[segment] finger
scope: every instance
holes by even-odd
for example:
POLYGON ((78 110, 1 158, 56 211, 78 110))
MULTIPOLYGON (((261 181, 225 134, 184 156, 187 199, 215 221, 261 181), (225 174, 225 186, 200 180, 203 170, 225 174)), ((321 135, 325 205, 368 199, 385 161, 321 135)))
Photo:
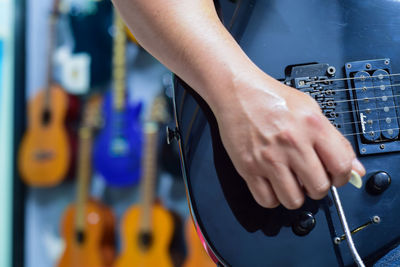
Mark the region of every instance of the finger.
POLYGON ((279 202, 288 209, 298 209, 303 205, 304 201, 304 193, 301 188, 297 180, 291 171, 286 164, 274 162, 270 167, 268 171, 268 168, 265 173, 268 173, 268 178, 277 197, 279 202))
POLYGON ((358 173, 361 177, 365 175, 366 171, 364 167, 360 161, 356 158, 354 158, 352 162, 352 169, 358 173))
POLYGON ((318 200, 323 198, 328 193, 331 183, 331 182, 318 156, 312 147, 308 146, 302 151, 295 150, 297 151, 291 154, 291 158, 290 163, 292 171, 294 172, 297 178, 304 187, 307 194, 310 198, 318 200))
POLYGON ((261 206, 265 208, 274 208, 278 206, 280 204, 268 180, 262 177, 256 176, 257 177, 249 178, 245 179, 245 180, 252 195, 256 202, 261 206))
POLYGON ((320 159, 324 165, 330 176, 332 184, 338 187, 346 184, 349 180, 351 176, 352 164, 355 157, 355 154, 351 145, 347 139, 345 139, 327 120, 328 125, 330 128, 326 127, 322 132, 320 138, 318 138, 315 144, 315 149, 320 159))

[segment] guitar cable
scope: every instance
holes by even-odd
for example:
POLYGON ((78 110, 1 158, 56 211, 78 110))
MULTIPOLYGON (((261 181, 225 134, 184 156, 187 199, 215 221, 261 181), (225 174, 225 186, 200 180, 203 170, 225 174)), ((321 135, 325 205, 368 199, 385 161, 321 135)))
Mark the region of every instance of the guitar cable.
POLYGON ((360 267, 365 267, 365 265, 358 252, 353 241, 351 234, 343 208, 341 202, 337 189, 335 186, 331 186, 330 190, 336 207, 337 212, 341 222, 346 238, 347 243, 353 258, 356 264, 360 267))

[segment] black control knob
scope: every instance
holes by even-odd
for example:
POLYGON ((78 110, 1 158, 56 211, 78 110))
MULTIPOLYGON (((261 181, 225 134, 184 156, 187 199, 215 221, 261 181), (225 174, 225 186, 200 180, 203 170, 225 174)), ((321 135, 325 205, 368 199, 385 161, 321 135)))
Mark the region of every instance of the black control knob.
POLYGON ((304 212, 299 215, 297 219, 292 225, 292 229, 295 234, 299 236, 304 236, 310 233, 314 228, 316 224, 316 220, 314 216, 311 212, 304 212))
POLYGON ((379 171, 372 175, 368 180, 366 184, 366 190, 369 194, 374 195, 378 195, 384 192, 389 186, 391 182, 391 178, 388 173, 383 171, 379 171))

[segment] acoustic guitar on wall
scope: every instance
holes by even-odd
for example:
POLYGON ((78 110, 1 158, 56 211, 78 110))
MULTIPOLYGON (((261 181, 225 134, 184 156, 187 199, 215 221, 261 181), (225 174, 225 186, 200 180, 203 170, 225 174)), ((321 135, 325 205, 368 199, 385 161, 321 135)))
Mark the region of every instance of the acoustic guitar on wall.
POLYGON ((216 265, 211 258, 207 253, 205 248, 200 239, 193 221, 190 217, 185 224, 185 232, 186 242, 188 253, 187 257, 182 267, 215 267, 216 265))
POLYGON ((97 201, 89 199, 89 188, 91 172, 92 134, 95 127, 100 124, 97 119, 101 100, 99 96, 90 99, 86 108, 84 122, 79 131, 79 141, 78 178, 76 198, 76 202, 68 207, 63 216, 61 232, 66 244, 65 250, 58 264, 58 267, 107 267, 112 266, 115 253, 115 234, 114 236, 115 220, 112 211, 104 205, 97 201))
POLYGON ((28 109, 29 114, 28 123, 28 129, 24 136, 20 145, 18 157, 18 166, 21 176, 25 183, 31 186, 46 187, 57 185, 66 177, 73 161, 73 147, 69 144, 70 132, 66 126, 66 122, 70 122, 77 114, 76 108, 70 109, 71 104, 76 105, 76 99, 68 96, 61 87, 53 81, 52 76, 53 64, 52 53, 54 49, 56 26, 58 15, 59 0, 55 0, 53 4, 53 9, 50 21, 50 27, 48 43, 47 74, 47 86, 30 101, 28 109))
MULTIPOLYGON (((114 267, 151 267, 155 266, 160 267, 172 267, 173 265, 169 250, 174 231, 174 220, 172 214, 164 208, 161 204, 154 201, 155 184, 157 175, 157 148, 159 127, 156 121, 157 114, 153 111, 152 120, 146 123, 144 129, 145 140, 144 149, 145 153, 142 164, 141 197, 141 203, 133 206, 124 214, 121 227, 121 233, 123 242, 121 255, 117 259, 114 267)), ((165 112, 160 112, 160 116, 165 116, 165 112)))

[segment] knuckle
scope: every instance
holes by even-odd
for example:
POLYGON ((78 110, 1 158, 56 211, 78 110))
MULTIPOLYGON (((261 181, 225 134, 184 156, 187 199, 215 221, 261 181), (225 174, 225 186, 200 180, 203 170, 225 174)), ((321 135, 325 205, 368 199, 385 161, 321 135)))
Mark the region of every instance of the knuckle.
POLYGON ((239 165, 238 163, 237 165, 238 171, 242 176, 247 175, 245 176, 249 175, 254 174, 256 168, 254 159, 251 155, 245 154, 241 156, 239 165))
POLYGON ((281 143, 285 145, 293 146, 297 147, 298 143, 298 139, 295 133, 296 132, 291 129, 282 129, 277 136, 277 140, 281 143))
POLYGON ((255 198, 256 202, 261 206, 265 208, 276 208, 280 204, 278 200, 274 198, 270 197, 266 197, 262 198, 255 198))
POLYGON ((261 206, 265 208, 273 208, 277 207, 280 203, 279 202, 273 193, 263 190, 259 189, 263 187, 258 184, 257 185, 257 181, 258 180, 253 177, 255 179, 249 179, 246 181, 249 189, 255 201, 261 206))
POLYGON ((264 162, 269 162, 267 163, 273 164, 276 160, 276 154, 275 156, 273 152, 272 154, 272 150, 267 149, 263 149, 265 150, 261 151, 261 157, 264 162))
POLYGON ((311 128, 320 129, 323 127, 323 123, 324 117, 323 118, 321 114, 318 114, 314 112, 310 112, 306 114, 305 115, 305 121, 307 125, 313 127, 311 128))
POLYGON ((317 184, 313 186, 313 187, 308 194, 312 199, 317 200, 321 199, 326 196, 330 188, 330 182, 328 181, 324 182, 326 183, 317 184))
POLYGON ((287 201, 284 206, 288 209, 291 210, 293 210, 301 208, 304 203, 305 199, 304 196, 299 196, 297 197, 290 197, 287 201))

